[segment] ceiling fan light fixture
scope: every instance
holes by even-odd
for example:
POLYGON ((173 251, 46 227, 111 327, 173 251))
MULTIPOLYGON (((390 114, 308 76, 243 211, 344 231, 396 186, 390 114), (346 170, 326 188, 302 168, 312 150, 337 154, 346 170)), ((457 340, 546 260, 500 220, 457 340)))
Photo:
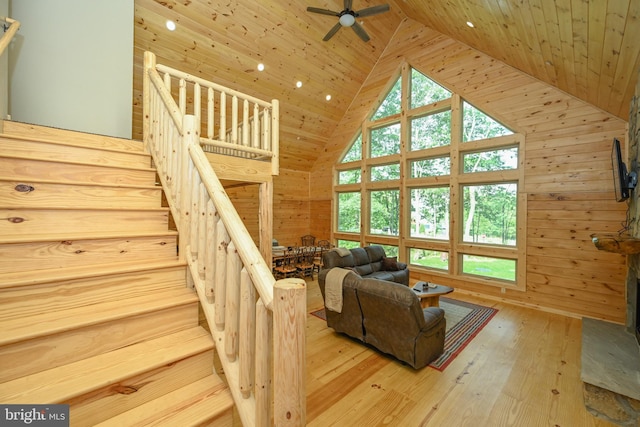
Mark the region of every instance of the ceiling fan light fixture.
POLYGON ((340 16, 339 21, 342 26, 347 27, 351 27, 355 22, 355 16, 350 13, 345 13, 340 16))

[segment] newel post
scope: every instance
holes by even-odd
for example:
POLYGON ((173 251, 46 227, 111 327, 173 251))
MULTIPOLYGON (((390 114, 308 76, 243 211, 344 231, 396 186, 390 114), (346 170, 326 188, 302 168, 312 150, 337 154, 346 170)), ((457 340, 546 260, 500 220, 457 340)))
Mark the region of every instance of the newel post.
POLYGON ((306 282, 301 279, 290 278, 277 281, 274 287, 273 314, 274 360, 274 423, 278 426, 304 426, 306 422, 306 394, 305 383, 306 369, 305 346, 306 308, 306 282))
POLYGON ((143 90, 143 146, 146 153, 150 152, 149 147, 150 127, 150 84, 149 69, 155 69, 156 65, 156 57, 152 52, 146 51, 144 53, 143 90))

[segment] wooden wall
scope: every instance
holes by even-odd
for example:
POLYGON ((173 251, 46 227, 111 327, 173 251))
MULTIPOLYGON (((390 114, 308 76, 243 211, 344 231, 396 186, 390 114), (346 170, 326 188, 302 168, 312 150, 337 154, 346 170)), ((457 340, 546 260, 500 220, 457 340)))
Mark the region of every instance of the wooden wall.
MULTIPOLYGON (((625 218, 626 204, 614 202, 610 156, 612 137, 626 141, 626 122, 566 94, 481 53, 410 20, 406 20, 402 24, 333 134, 311 172, 310 205, 319 207, 313 211, 315 216, 329 217, 331 213, 332 179, 332 166, 360 125, 401 63, 405 61, 499 120, 525 135, 525 186, 528 210, 527 233, 527 283, 525 292, 512 290, 501 293, 500 289, 413 271, 412 280, 434 280, 454 286, 461 291, 480 294, 542 309, 569 314, 599 318, 621 323, 625 322, 625 304, 624 287, 627 259, 621 255, 597 251, 591 240, 591 234, 617 232, 625 218)), ((320 223, 327 229, 314 231, 318 234, 329 234, 331 221, 320 223)))
MULTIPOLYGON (((301 236, 311 234, 311 212, 309 196, 309 173, 304 171, 297 171, 281 169, 280 175, 274 177, 273 204, 274 209, 273 218, 273 237, 278 240, 279 244, 284 246, 299 245, 301 236)), ((259 241, 258 207, 259 201, 258 193, 259 185, 248 185, 226 188, 231 200, 238 211, 254 241, 257 245, 259 241)))

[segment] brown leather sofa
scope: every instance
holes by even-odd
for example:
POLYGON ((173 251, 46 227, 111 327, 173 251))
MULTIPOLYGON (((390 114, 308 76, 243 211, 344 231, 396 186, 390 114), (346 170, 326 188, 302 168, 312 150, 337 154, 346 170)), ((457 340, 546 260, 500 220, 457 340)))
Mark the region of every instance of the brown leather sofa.
POLYGON ((378 245, 370 245, 372 246, 361 247, 350 249, 348 255, 341 256, 338 250, 334 249, 323 254, 323 269, 330 269, 334 267, 339 267, 351 269, 363 278, 373 278, 401 283, 408 287, 410 271, 405 263, 399 262, 394 258, 387 258, 383 247, 378 245))
MULTIPOLYGON (((422 308, 418 298, 410 287, 398 283, 370 278, 364 278, 349 272, 342 282, 343 305, 340 313, 326 309, 327 325, 336 331, 357 339, 376 348, 382 352, 392 355, 416 369, 422 368, 437 358, 443 352, 446 323, 443 310, 436 307, 422 308)), ((324 300, 327 269, 319 274, 319 284, 324 300)))

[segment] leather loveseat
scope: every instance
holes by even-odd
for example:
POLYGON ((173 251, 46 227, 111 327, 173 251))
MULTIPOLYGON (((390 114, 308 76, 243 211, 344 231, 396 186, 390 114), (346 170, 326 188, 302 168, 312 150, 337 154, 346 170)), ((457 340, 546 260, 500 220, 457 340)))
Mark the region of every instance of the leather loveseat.
POLYGON ((430 307, 423 309, 417 296, 411 288, 399 283, 371 278, 362 277, 352 271, 347 273, 342 281, 342 306, 339 313, 326 308, 326 279, 329 269, 323 269, 319 276, 319 284, 325 304, 327 325, 335 330, 372 346, 385 353, 392 355, 416 369, 422 368, 440 356, 444 350, 445 325, 444 311, 440 308, 430 307))
POLYGON ((360 247, 347 250, 343 249, 333 249, 323 254, 323 269, 330 269, 334 267, 339 267, 351 269, 363 278, 373 278, 401 283, 408 286, 410 271, 405 263, 398 262, 395 257, 391 258, 387 258, 383 247, 378 245, 370 245, 372 246, 360 247))

